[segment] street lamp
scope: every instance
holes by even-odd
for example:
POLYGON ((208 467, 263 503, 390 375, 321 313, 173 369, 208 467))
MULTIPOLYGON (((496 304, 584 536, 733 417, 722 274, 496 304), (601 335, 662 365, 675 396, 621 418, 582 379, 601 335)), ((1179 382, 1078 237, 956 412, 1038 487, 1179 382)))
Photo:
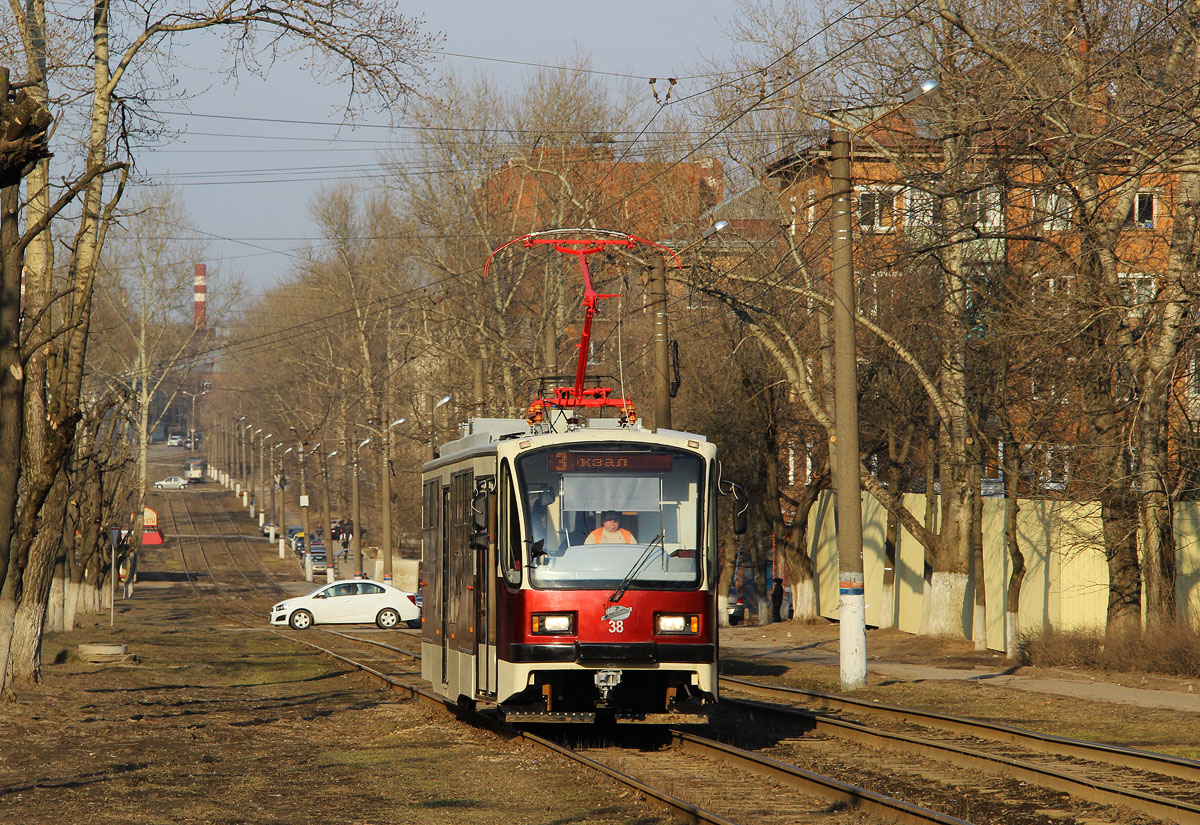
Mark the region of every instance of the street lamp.
POLYGON ((178 392, 191 398, 191 414, 189 420, 189 427, 190 435, 188 449, 194 451, 196 448, 195 436, 196 430, 196 398, 203 395, 207 394, 208 390, 203 390, 198 393, 193 393, 182 389, 178 392))
POLYGON ((428 448, 428 458, 431 460, 437 457, 435 443, 436 419, 436 410, 451 401, 452 395, 446 394, 430 408, 430 426, 428 448))
MULTIPOLYGON (((248 424, 239 431, 240 448, 239 471, 239 477, 243 479, 243 506, 249 503, 253 509, 253 506, 253 434, 248 432, 253 428, 253 424, 248 424), (249 488, 249 493, 247 496, 247 488, 249 488)), ((254 513, 252 508, 250 517, 254 518, 254 513)))
MULTIPOLYGON (((842 689, 858 689, 866 686, 865 597, 862 550, 861 499, 855 333, 855 300, 852 245, 851 133, 847 128, 834 128, 833 119, 826 117, 830 122, 831 165, 830 172, 832 195, 831 238, 834 338, 834 396, 835 414, 834 441, 836 464, 834 484, 837 495, 837 543, 839 558, 839 596, 840 677, 842 689)), ((929 80, 903 95, 901 107, 937 87, 937 81, 929 80)), ((863 128, 896 110, 896 106, 858 127, 863 128)))
MULTIPOLYGON (((649 302, 653 318, 653 339, 655 402, 655 427, 659 430, 672 428, 672 418, 669 357, 669 336, 666 267, 666 261, 663 255, 654 255, 650 261, 649 302)), ((704 242, 728 226, 728 221, 720 220, 702 232, 700 237, 673 254, 677 258, 695 246, 704 242)))
POLYGON ((259 525, 262 526, 266 519, 264 514, 266 498, 263 483, 265 460, 264 462, 265 441, 270 436, 261 436, 262 428, 255 430, 252 436, 259 436, 257 474, 252 484, 253 489, 254 507, 258 512, 259 525))
POLYGON ((405 417, 401 417, 390 424, 383 432, 382 437, 383 443, 381 469, 380 503, 382 532, 381 543, 381 553, 383 557, 383 583, 391 585, 393 580, 392 538, 391 531, 392 521, 390 509, 391 483, 391 444, 390 431, 395 427, 408 421, 405 417))
POLYGON ((353 472, 352 481, 352 521, 351 548, 354 558, 354 578, 363 578, 363 558, 361 548, 361 519, 359 485, 359 456, 361 448, 370 442, 372 438, 368 437, 359 443, 353 452, 352 461, 353 472))
POLYGON ((232 436, 235 440, 229 445, 230 453, 228 457, 228 467, 235 480, 235 495, 240 495, 244 484, 242 477, 243 473, 242 463, 243 453, 243 439, 244 431, 241 423, 246 419, 246 415, 235 418, 232 436))

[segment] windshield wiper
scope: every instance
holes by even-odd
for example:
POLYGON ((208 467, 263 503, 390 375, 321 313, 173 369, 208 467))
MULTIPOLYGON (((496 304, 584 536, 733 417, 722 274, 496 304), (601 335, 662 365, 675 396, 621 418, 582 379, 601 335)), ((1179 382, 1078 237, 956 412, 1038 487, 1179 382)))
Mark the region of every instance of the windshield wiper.
POLYGON ((661 545, 665 538, 665 533, 659 533, 646 547, 643 552, 635 562, 618 587, 608 598, 611 603, 619 602, 633 581, 650 558, 650 554, 656 545, 661 545))

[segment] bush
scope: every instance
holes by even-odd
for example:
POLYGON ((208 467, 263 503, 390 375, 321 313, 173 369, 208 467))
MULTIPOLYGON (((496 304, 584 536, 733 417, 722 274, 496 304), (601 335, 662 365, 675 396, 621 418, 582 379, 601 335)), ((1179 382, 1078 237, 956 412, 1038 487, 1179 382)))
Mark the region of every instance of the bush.
POLYGON ((1141 672, 1200 679, 1200 631, 1182 624, 1173 624, 1134 632, 1106 634, 1102 631, 1048 631, 1024 637, 1022 641, 1022 660, 1034 665, 1049 667, 1070 667, 1111 672, 1141 672))

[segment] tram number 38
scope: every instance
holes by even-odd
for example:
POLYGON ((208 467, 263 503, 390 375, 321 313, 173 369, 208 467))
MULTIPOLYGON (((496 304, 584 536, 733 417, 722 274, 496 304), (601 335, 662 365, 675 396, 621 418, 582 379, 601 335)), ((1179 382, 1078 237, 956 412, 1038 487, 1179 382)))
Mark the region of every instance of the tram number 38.
POLYGON ((623 621, 618 620, 608 622, 609 628, 609 632, 612 634, 616 634, 623 633, 623 621))

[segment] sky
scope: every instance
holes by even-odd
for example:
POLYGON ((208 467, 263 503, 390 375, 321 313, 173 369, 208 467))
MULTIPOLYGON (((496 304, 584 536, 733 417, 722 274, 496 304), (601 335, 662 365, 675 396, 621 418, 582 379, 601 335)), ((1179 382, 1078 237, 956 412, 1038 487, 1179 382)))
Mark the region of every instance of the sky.
MULTIPOLYGON (((305 245, 313 230, 307 209, 321 186, 346 176, 372 174, 378 148, 398 133, 382 127, 384 115, 365 119, 377 127, 348 129, 340 124, 337 106, 345 97, 341 89, 318 87, 299 66, 276 66, 267 81, 245 78, 236 86, 221 86, 219 79, 198 71, 183 76, 187 86, 202 92, 175 105, 167 120, 180 136, 139 159, 140 172, 156 180, 168 180, 184 194, 191 219, 209 245, 208 263, 215 289, 223 272, 240 276, 250 294, 259 294, 284 278, 298 259, 294 250, 305 245)), ((533 69, 524 63, 556 64, 570 61, 578 52, 590 55, 592 70, 662 78, 691 75, 706 57, 725 58, 729 48, 724 30, 735 5, 715 0, 656 0, 652 3, 612 0, 602 5, 577 0, 443 0, 422 12, 428 29, 445 33, 439 65, 463 74, 484 73, 504 88, 516 89, 533 69)), ((190 61, 203 66, 206 55, 192 51, 190 61)), ((214 41, 196 48, 218 50, 214 41)), ((630 81, 611 77, 614 84, 630 81)))

